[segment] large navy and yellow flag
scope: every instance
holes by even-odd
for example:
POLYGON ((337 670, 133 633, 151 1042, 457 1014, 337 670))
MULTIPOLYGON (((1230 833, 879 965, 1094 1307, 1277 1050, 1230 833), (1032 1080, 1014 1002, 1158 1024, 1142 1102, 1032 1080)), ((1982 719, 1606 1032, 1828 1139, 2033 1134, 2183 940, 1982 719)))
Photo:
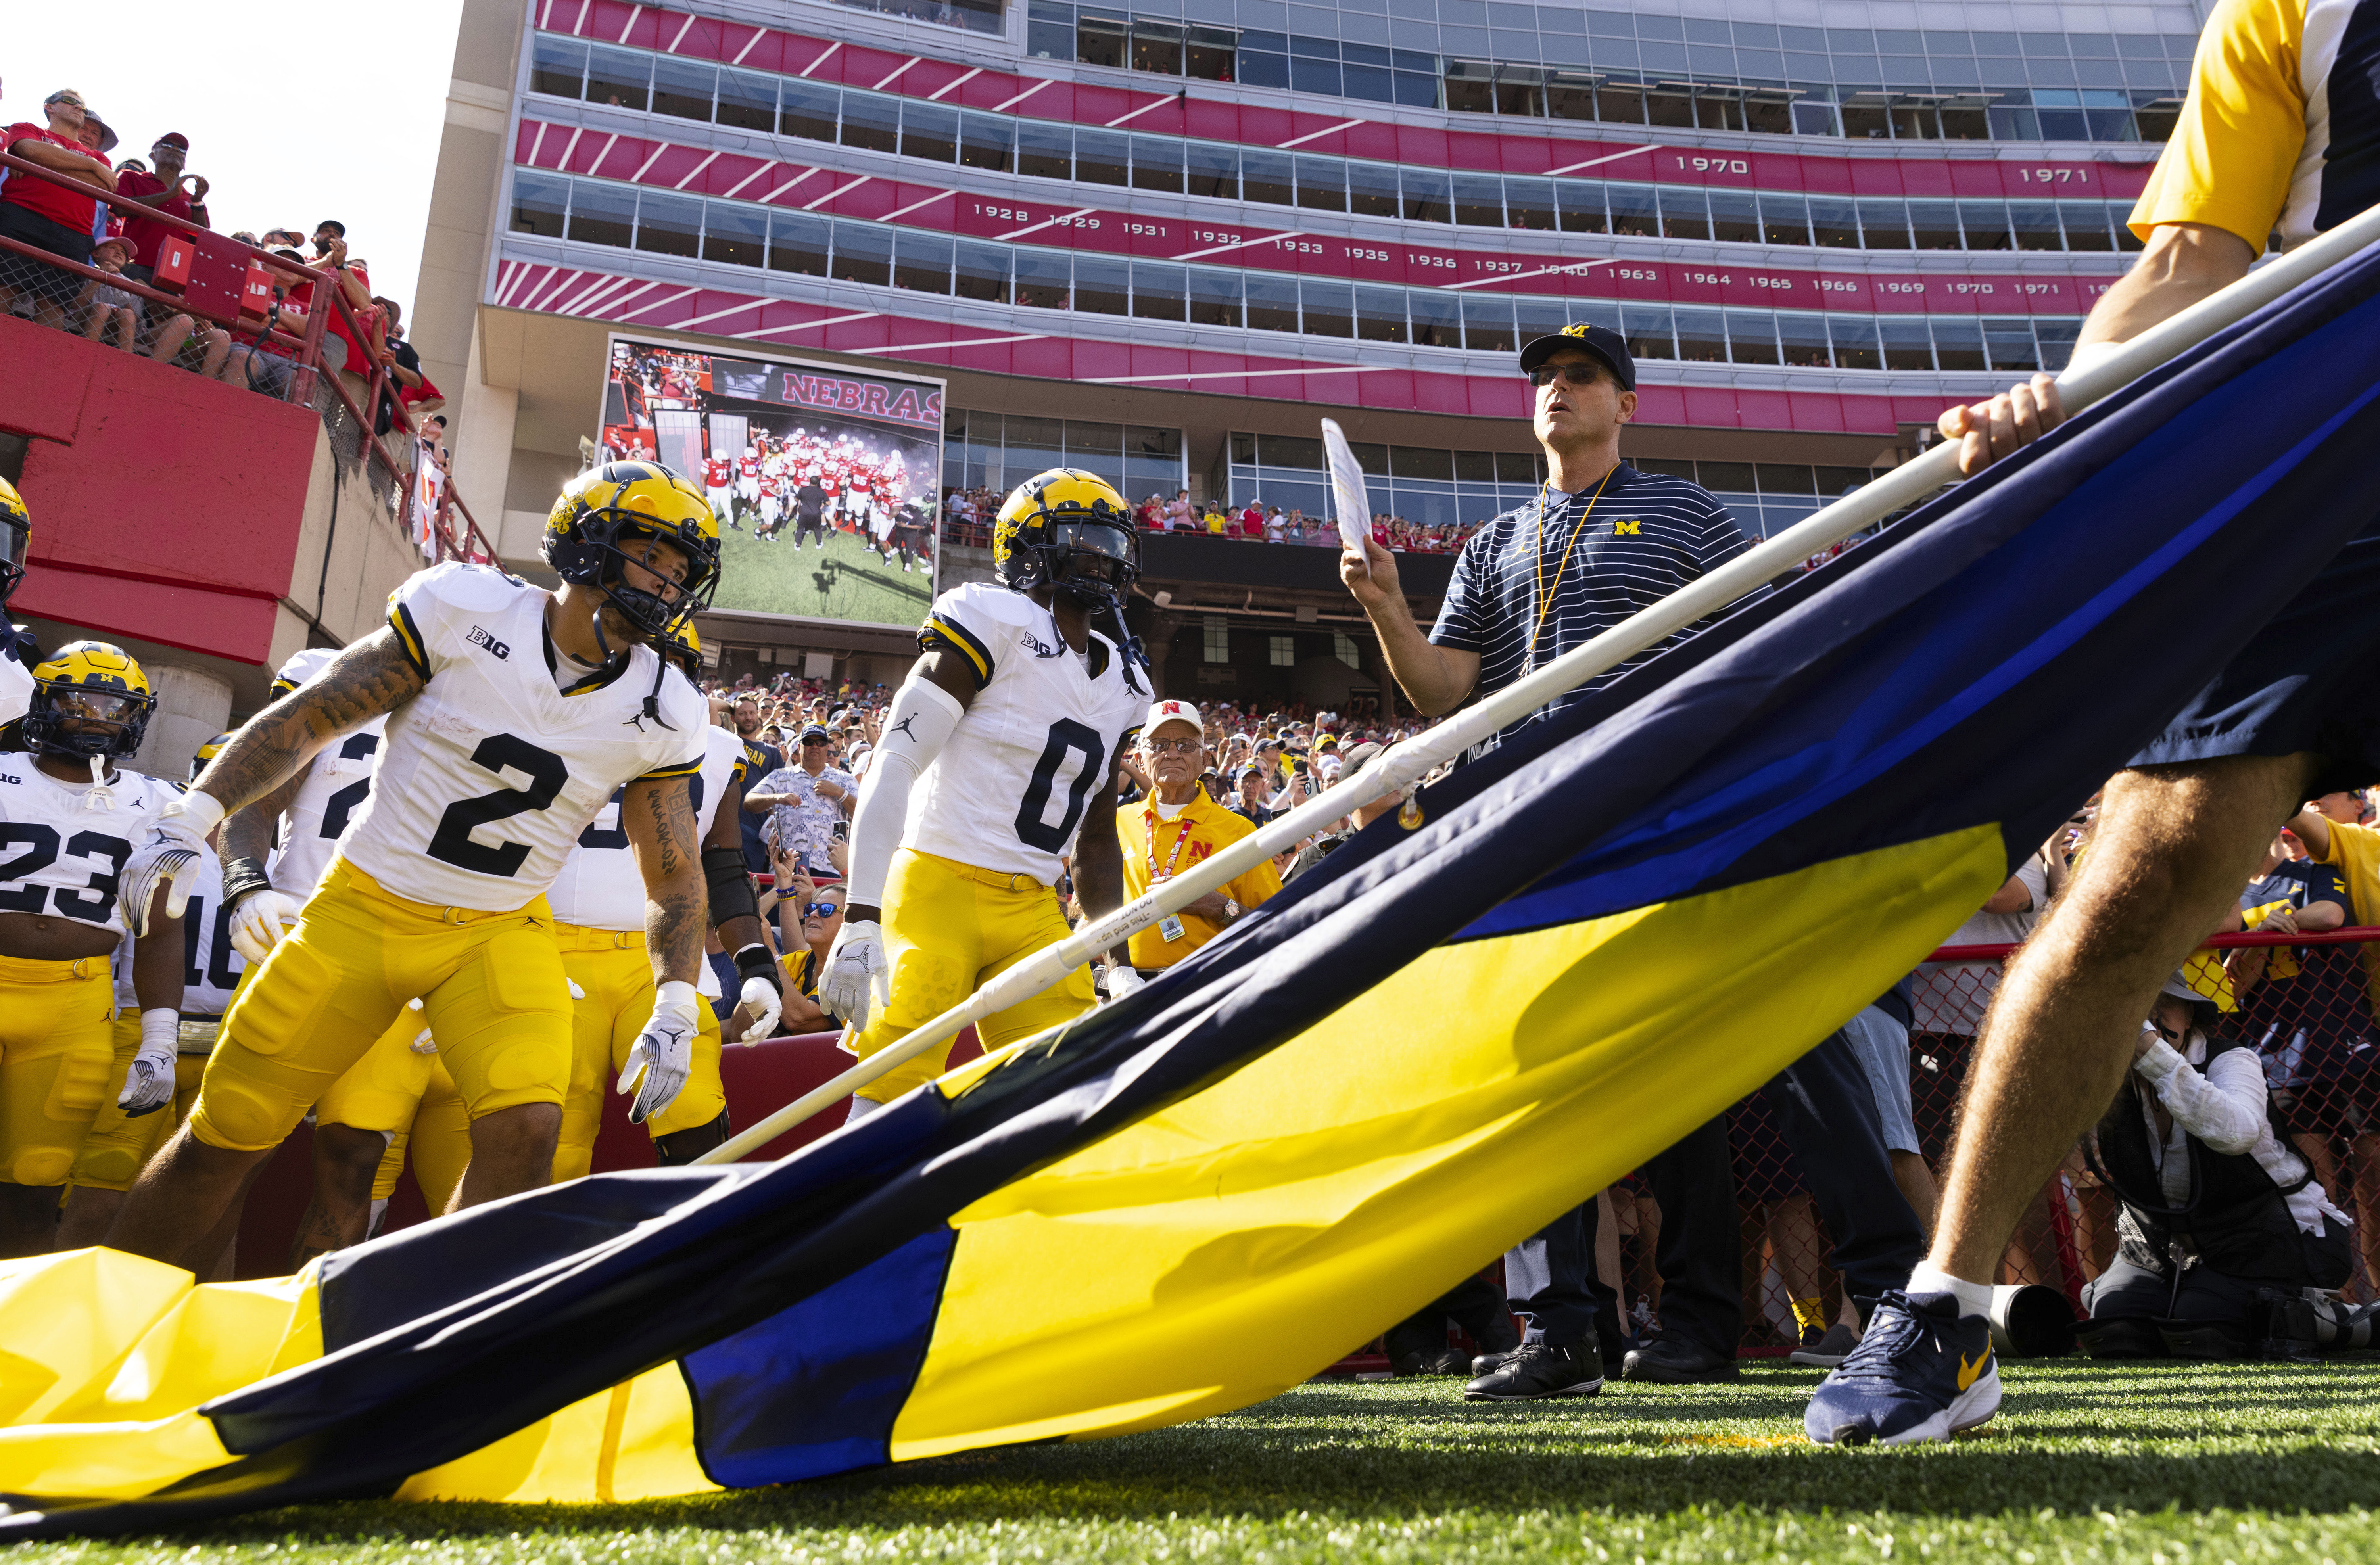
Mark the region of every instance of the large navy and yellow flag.
POLYGON ((0 1535, 113 1530, 332 1495, 616 1499, 786 1481, 990 1445, 1135 1431, 1245 1404, 1294 1384, 1764 1080, 1912 966, 2380 510, 2366 431, 2380 358, 2380 259, 2323 278, 1827 568, 1768 597, 1424 794, 1418 828, 1383 820, 1269 906, 1125 1003, 962 1070, 776 1165, 601 1176, 476 1210, 329 1257, 317 1273, 282 1283, 191 1288, 187 1274, 103 1251, 14 1264, 0 1274, 0 1535))

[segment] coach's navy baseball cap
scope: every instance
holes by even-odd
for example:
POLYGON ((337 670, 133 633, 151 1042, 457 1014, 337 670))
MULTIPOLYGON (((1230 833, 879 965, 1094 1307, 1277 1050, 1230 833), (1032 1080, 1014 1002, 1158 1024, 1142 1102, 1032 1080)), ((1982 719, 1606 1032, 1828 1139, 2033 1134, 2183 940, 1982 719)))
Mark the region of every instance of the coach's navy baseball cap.
POLYGON ((1609 328, 1576 322, 1559 333, 1536 337, 1523 346, 1520 356, 1520 369, 1524 377, 1541 365, 1557 350, 1563 347, 1579 347, 1599 358, 1611 369, 1623 390, 1636 389, 1636 374, 1632 355, 1621 335, 1609 328))

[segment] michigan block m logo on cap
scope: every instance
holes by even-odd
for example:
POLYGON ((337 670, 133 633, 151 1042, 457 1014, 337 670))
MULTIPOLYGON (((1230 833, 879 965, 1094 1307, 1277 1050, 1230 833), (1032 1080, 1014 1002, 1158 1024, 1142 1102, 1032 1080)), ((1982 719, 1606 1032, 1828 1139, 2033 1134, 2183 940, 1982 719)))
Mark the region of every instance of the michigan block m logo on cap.
POLYGON ((1585 338, 1592 328, 1587 322, 1577 322, 1564 328, 1560 334, 1576 338, 1585 338))

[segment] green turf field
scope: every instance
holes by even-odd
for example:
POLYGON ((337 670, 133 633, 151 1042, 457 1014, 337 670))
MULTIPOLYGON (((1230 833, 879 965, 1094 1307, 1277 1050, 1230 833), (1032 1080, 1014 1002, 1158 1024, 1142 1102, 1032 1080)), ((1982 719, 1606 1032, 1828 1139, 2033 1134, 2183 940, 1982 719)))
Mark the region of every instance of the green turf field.
POLYGON ((20 1547, 10 1565, 216 1559, 357 1565, 620 1565, 927 1561, 2102 1561, 2329 1564, 2380 1559, 2380 1362, 2333 1361, 2315 1368, 2240 1365, 2103 1367, 2067 1361, 2004 1367, 2008 1399, 1991 1428, 1943 1449, 1828 1451, 1799 1441, 1799 1410, 1816 1372, 1761 1366, 1732 1386, 1608 1389, 1599 1399, 1500 1407, 1462 1404, 1453 1382, 1318 1383, 1228 1417, 1123 1439, 975 1454, 782 1489, 636 1507, 547 1508, 370 1503, 299 1508, 155 1538, 20 1547))
POLYGON ((782 613, 909 627, 919 625, 931 600, 931 579, 922 563, 916 573, 904 573, 897 556, 889 565, 851 535, 830 532, 823 554, 813 541, 796 549, 790 523, 779 542, 762 543, 748 531, 722 528, 722 577, 714 605, 720 609, 782 613))

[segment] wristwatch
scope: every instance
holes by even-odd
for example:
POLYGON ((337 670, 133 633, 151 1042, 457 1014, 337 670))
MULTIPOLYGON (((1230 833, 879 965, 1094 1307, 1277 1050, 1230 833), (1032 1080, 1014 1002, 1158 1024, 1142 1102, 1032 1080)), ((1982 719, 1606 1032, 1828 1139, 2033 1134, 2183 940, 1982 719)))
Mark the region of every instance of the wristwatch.
POLYGON ((1235 919, 1241 916, 1243 910, 1236 901, 1227 897, 1223 905, 1228 919, 1235 919))

